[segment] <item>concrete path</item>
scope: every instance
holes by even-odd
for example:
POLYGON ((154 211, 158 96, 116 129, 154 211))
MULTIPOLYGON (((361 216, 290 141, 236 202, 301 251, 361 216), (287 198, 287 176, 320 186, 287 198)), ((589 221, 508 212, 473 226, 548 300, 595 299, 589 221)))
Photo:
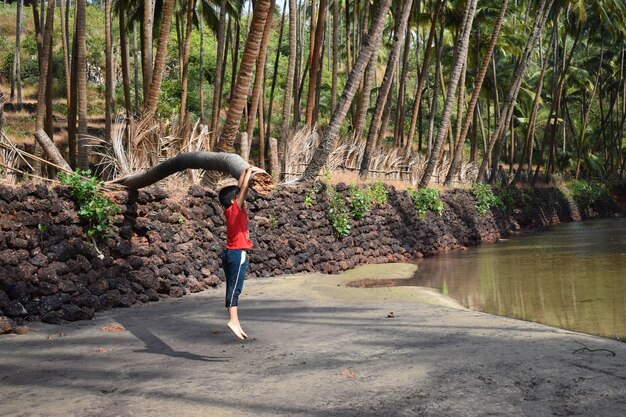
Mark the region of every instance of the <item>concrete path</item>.
POLYGON ((222 289, 138 307, 99 313, 93 321, 59 325, 34 324, 32 334, 0 336, 0 415, 5 416, 465 416, 626 416, 626 344, 618 342, 461 309, 432 290, 406 287, 367 289, 346 288, 345 283, 353 278, 411 277, 414 267, 407 265, 362 267, 339 276, 306 275, 248 282, 240 304, 242 324, 251 338, 241 343, 227 329, 222 289))

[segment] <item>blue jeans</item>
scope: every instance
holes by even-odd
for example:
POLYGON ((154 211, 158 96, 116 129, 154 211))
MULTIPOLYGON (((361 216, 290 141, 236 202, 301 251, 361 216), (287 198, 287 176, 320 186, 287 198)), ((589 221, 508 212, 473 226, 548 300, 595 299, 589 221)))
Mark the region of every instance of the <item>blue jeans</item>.
POLYGON ((248 264, 248 257, 245 250, 237 250, 225 249, 222 254, 222 264, 226 279, 226 295, 225 304, 226 308, 238 306, 238 298, 242 291, 243 285, 248 264))

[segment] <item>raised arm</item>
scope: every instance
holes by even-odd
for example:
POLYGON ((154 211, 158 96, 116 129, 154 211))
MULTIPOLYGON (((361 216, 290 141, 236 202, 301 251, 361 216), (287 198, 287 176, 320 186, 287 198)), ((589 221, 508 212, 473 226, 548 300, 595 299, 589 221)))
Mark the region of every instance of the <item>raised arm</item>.
POLYGON ((243 171, 238 181, 238 185, 240 189, 236 199, 239 207, 243 209, 246 200, 249 188, 250 180, 253 175, 259 172, 265 172, 258 167, 250 166, 243 171))

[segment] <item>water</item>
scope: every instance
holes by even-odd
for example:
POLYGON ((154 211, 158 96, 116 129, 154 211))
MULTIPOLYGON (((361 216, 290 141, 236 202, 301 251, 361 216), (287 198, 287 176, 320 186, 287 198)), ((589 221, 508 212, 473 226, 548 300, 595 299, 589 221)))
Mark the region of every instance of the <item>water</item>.
POLYGON ((561 328, 626 341, 626 219, 603 219, 558 225, 548 231, 523 235, 495 244, 489 244, 461 252, 429 258, 420 263, 420 269, 412 279, 401 282, 389 282, 388 285, 416 285, 434 287, 471 309, 499 315, 537 322, 561 328))

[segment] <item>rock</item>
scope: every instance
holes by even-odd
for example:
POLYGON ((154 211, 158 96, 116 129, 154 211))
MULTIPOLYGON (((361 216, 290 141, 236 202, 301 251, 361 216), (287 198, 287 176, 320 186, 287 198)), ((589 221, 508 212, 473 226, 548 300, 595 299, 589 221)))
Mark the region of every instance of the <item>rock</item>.
MULTIPOLYGON (((14 321, 9 318, 5 316, 0 315, 0 334, 4 334, 13 332, 15 328, 16 325, 14 321)), ((3 187, 0 187, 0 192, 2 188, 3 187)))
POLYGON ((9 304, 11 300, 10 299, 6 293, 2 290, 0 290, 0 309, 2 309, 9 304))
POLYGON ((16 300, 12 300, 8 305, 3 308, 4 313, 8 316, 13 318, 26 316, 28 313, 26 309, 21 302, 16 300))

